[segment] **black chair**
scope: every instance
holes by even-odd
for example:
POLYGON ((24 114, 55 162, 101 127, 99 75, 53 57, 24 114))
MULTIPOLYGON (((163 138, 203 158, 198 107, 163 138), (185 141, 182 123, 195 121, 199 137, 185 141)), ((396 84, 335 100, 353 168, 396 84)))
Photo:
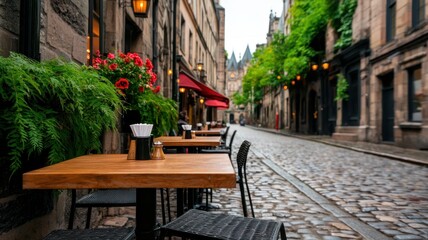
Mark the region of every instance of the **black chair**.
POLYGON ((102 240, 130 240, 135 238, 135 232, 133 228, 99 228, 97 229, 84 229, 62 230, 55 230, 42 239, 44 240, 102 240))
POLYGON ((200 153, 226 153, 228 154, 230 159, 231 159, 232 149, 233 143, 237 130, 234 130, 234 131, 232 134, 228 145, 224 145, 217 148, 211 149, 201 149, 200 153))
POLYGON ((176 236, 188 239, 207 239, 238 240, 242 239, 251 240, 276 240, 280 235, 282 240, 286 239, 285 227, 283 223, 278 221, 250 218, 232 215, 222 214, 218 214, 192 209, 166 225, 160 227, 160 239, 163 239, 167 236, 176 236))
POLYGON ((221 141, 222 145, 226 145, 227 136, 230 128, 230 126, 227 126, 224 132, 220 135, 221 137, 221 141))
MULTIPOLYGON (((86 228, 90 228, 91 213, 93 207, 117 207, 136 206, 136 189, 105 189, 95 190, 80 198, 76 201, 76 191, 74 188, 72 191, 72 199, 71 206, 68 229, 73 229, 74 219, 76 208, 87 208, 86 224, 86 228)), ((166 221, 163 189, 160 189, 161 193, 161 201, 163 225, 166 221)), ((167 189, 167 206, 169 221, 171 220, 170 208, 169 197, 169 192, 167 189)))
POLYGON ((240 190, 244 217, 248 217, 247 211, 247 207, 245 195, 244 184, 245 183, 251 210, 253 219, 255 217, 254 212, 254 210, 252 202, 251 195, 248 184, 247 177, 246 166, 249 149, 251 145, 250 141, 244 140, 241 145, 238 152, 236 160, 238 173, 237 180, 240 190))

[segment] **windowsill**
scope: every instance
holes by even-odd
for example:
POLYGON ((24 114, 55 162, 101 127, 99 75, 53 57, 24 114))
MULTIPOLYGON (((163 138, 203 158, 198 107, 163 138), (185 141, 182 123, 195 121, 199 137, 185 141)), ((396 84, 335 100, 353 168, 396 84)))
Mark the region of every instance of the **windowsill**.
POLYGON ((422 127, 422 123, 420 122, 402 122, 404 123, 400 123, 399 127, 401 128, 399 129, 407 130, 405 129, 410 130, 420 130, 422 127))

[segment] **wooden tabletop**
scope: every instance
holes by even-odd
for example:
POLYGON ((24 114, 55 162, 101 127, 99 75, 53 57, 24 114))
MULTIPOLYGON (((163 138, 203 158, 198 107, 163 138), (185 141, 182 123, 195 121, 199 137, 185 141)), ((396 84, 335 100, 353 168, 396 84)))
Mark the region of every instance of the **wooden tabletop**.
POLYGON ((127 160, 127 154, 95 154, 82 156, 36 170, 34 170, 23 174, 23 189, 72 189, 95 188, 217 188, 221 187, 230 188, 234 188, 236 185, 235 173, 227 154, 167 154, 165 160, 127 160))
POLYGON ((220 145, 220 140, 221 140, 220 136, 197 136, 196 138, 190 139, 184 139, 180 136, 160 136, 162 137, 155 138, 154 141, 161 141, 163 144, 163 146, 178 147, 215 147, 220 145))
POLYGON ((217 129, 213 129, 207 130, 206 129, 200 130, 195 130, 195 132, 197 136, 200 135, 206 135, 215 136, 219 136, 221 135, 221 131, 224 129, 221 128, 215 128, 217 129))

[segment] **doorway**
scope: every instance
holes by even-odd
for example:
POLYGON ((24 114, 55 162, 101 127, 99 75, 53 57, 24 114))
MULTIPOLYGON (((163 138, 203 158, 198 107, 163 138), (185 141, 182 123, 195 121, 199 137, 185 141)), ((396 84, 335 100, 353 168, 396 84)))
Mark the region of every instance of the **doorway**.
POLYGON ((394 87, 393 82, 394 74, 390 73, 383 77, 382 78, 382 141, 389 142, 394 142, 394 112, 395 114, 394 107, 394 87))
POLYGON ((311 90, 309 94, 308 111, 308 122, 309 120, 308 128, 309 126, 308 132, 311 134, 318 134, 318 117, 319 113, 318 112, 318 108, 317 93, 313 90, 311 90))

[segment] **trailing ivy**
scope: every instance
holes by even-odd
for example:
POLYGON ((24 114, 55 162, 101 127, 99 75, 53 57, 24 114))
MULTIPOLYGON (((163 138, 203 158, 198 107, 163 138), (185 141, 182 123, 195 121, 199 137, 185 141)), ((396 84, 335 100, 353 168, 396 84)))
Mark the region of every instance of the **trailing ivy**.
POLYGON ((347 80, 344 76, 344 75, 340 73, 338 74, 337 75, 337 85, 335 101, 343 100, 347 100, 349 98, 348 89, 349 85, 347 80))
POLYGON ((14 173, 20 169, 26 161, 39 161, 43 164, 52 164, 93 151, 100 151, 101 146, 100 137, 104 130, 116 128, 117 113, 121 106, 121 102, 112 84, 99 76, 96 72, 83 66, 58 60, 53 60, 42 62, 36 62, 17 54, 13 53, 7 58, 0 57, 0 99, 1 103, 0 112, 0 139, 2 143, 6 143, 6 151, 0 152, 0 161, 10 161, 10 172, 14 173))
POLYGON ((166 98, 158 94, 155 94, 148 90, 145 94, 141 94, 139 97, 136 109, 138 109, 143 123, 149 123, 154 125, 152 133, 155 137, 163 135, 170 132, 173 129, 177 129, 178 114, 177 107, 177 103, 171 99, 166 98))
POLYGON ((352 44, 352 25, 353 17, 355 10, 357 6, 357 0, 343 0, 339 6, 337 13, 333 19, 336 24, 336 29, 339 34, 339 37, 334 46, 335 50, 344 49, 352 44))

